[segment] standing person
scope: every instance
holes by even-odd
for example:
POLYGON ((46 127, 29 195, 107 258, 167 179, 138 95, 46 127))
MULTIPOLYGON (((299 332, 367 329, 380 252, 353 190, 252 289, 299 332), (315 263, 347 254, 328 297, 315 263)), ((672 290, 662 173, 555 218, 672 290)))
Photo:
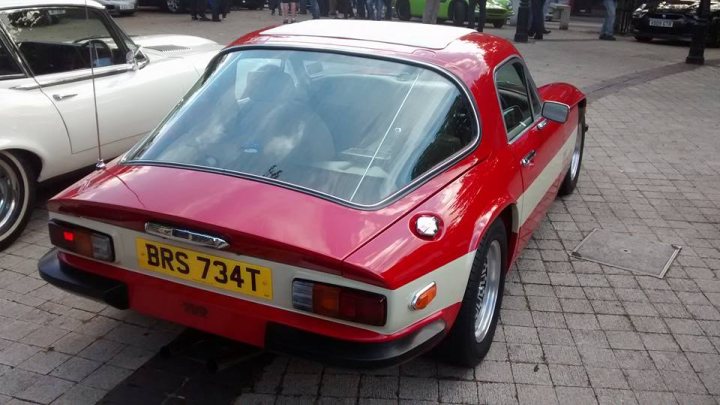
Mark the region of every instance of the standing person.
POLYGON ((614 36, 614 29, 616 9, 616 0, 603 0, 603 4, 606 10, 606 15, 602 26, 602 30, 599 39, 602 40, 606 40, 615 41, 616 39, 614 36))
POLYGON ((337 0, 329 0, 329 9, 328 14, 329 16, 333 16, 334 18, 338 18, 337 7, 337 0))
POLYGON ((392 20, 392 0, 385 0, 383 1, 385 8, 385 14, 384 19, 387 20, 392 20))
POLYGON ((190 4, 191 20, 196 21, 194 20, 206 21, 210 20, 205 15, 206 4, 206 0, 191 0, 190 4))
POLYGON ((271 16, 275 15, 277 8, 278 10, 279 4, 279 0, 268 0, 268 6, 270 10, 271 14, 271 16))
POLYGON ((371 19, 377 20, 381 20, 383 17, 383 10, 384 0, 368 0, 369 3, 372 3, 373 7, 373 16, 371 19))
POLYGON ((356 4, 357 6, 357 16, 359 19, 363 19, 363 20, 367 18, 366 15, 367 15, 366 10, 367 5, 366 0, 357 0, 356 4))
POLYGON ((543 34, 545 30, 544 23, 544 17, 542 13, 544 2, 544 0, 531 0, 531 14, 532 20, 530 28, 528 32, 528 36, 534 36, 534 39, 539 40, 543 40, 543 34))
POLYGON ((283 24, 294 23, 296 19, 297 9, 297 0, 281 0, 281 9, 283 17, 283 24))
POLYGON ((487 0, 470 0, 468 10, 468 29, 475 29, 475 12, 476 6, 480 6, 477 30, 479 32, 483 32, 486 20, 486 16, 487 0))

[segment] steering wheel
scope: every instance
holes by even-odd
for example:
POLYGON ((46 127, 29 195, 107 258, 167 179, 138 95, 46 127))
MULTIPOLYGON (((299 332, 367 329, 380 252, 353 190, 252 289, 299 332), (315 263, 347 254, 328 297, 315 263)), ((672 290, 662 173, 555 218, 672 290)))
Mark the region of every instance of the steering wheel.
POLYGON ((89 39, 82 44, 82 47, 90 48, 90 47, 94 48, 95 52, 94 56, 95 60, 95 64, 102 56, 108 55, 106 56, 112 59, 112 51, 108 44, 101 40, 97 39, 89 39), (98 51, 98 48, 102 48, 102 52, 98 51))

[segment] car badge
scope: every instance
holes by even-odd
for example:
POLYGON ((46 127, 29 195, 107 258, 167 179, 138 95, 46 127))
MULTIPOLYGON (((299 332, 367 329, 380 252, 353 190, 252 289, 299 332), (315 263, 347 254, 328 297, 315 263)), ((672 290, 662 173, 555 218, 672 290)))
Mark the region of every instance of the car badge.
POLYGON ((222 249, 230 245, 224 239, 217 237, 184 229, 180 229, 156 223, 149 222, 145 224, 145 231, 150 234, 164 238, 183 242, 195 245, 222 249))

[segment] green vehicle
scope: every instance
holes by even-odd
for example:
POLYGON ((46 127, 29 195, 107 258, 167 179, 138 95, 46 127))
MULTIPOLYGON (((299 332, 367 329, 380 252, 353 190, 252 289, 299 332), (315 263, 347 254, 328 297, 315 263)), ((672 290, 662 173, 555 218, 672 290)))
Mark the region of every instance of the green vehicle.
MULTIPOLYGON (((443 22, 450 19, 454 25, 463 25, 468 21, 469 11, 469 5, 467 0, 440 0, 440 4, 438 12, 438 22, 443 22)), ((510 0, 487 0, 486 7, 486 23, 492 23, 495 28, 501 28, 513 13, 510 0)), ((424 0, 397 0, 396 6, 399 20, 408 20, 412 17, 422 17, 426 1, 424 0)), ((476 8, 474 14, 476 19, 479 12, 476 8)))

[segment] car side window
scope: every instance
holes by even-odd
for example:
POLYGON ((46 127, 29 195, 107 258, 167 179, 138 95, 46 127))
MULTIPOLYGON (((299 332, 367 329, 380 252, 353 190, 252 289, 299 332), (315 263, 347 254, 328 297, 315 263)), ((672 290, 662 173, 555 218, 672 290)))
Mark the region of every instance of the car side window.
POLYGON ((9 51, 5 46, 3 42, 0 39, 0 80, 12 78, 16 78, 18 75, 22 75, 22 72, 13 59, 9 51))
POLYGON ((508 140, 511 140, 526 129, 533 122, 532 103, 528 94, 527 82, 525 76, 525 71, 523 65, 517 61, 512 61, 498 68, 495 75, 496 86, 503 116, 507 132, 508 140))
POLYGON ((34 75, 40 75, 67 72, 84 69, 94 68, 126 63, 126 56, 124 50, 113 38, 100 13, 96 10, 79 7, 64 7, 62 8, 42 8, 26 10, 12 10, 0 12, 0 24, 4 25, 10 37, 16 44, 34 75))

